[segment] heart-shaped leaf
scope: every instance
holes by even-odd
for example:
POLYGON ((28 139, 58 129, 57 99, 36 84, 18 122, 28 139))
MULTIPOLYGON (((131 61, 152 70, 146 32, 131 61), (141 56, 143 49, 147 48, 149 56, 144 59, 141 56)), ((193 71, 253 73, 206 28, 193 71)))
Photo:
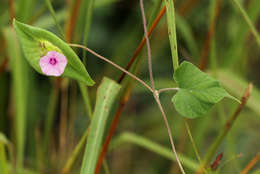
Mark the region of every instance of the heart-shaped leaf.
POLYGON ((176 109, 179 113, 185 117, 192 118, 203 116, 212 108, 214 104, 215 104, 221 100, 225 97, 228 97, 237 100, 226 92, 226 90, 221 86, 219 82, 205 73, 201 71, 194 65, 188 62, 184 61, 177 69, 174 74, 174 79, 180 88, 176 94, 172 99, 176 109))
POLYGON ((35 27, 30 26, 14 20, 13 25, 17 33, 23 49, 26 58, 32 67, 39 73, 44 74, 41 69, 40 64, 40 59, 44 56, 51 51, 57 52, 64 55, 67 60, 67 65, 62 75, 62 76, 71 78, 82 82, 90 86, 96 84, 91 78, 88 73, 83 64, 73 50, 69 46, 67 43, 62 40, 52 33, 48 31, 35 27))

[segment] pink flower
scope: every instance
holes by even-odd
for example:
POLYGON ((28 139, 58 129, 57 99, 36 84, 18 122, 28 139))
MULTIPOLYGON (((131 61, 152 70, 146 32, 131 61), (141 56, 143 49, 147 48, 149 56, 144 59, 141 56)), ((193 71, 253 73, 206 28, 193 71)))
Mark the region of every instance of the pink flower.
POLYGON ((67 60, 65 56, 62 54, 55 51, 49 51, 45 56, 41 57, 39 64, 40 64, 41 69, 43 73, 49 76, 61 76, 59 75, 63 74, 65 68, 67 64, 67 60))

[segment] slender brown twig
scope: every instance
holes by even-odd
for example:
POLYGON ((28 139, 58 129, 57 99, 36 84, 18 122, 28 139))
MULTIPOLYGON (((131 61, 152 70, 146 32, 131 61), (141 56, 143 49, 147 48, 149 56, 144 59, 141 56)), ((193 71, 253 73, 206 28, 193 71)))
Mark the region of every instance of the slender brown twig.
POLYGON ((76 44, 68 44, 73 47, 77 47, 82 48, 86 50, 97 57, 112 65, 118 69, 122 71, 131 77, 138 81, 149 90, 152 92, 153 92, 152 88, 148 85, 142 80, 133 74, 129 72, 120 66, 111 61, 107 58, 104 58, 106 57, 100 55, 94 51, 82 45, 76 44))
POLYGON ((172 149, 173 152, 176 158, 176 160, 179 166, 182 173, 183 174, 185 174, 185 172, 179 159, 174 143, 172 136, 171 130, 166 116, 162 106, 159 99, 159 95, 157 95, 153 97, 155 98, 155 99, 161 112, 166 126, 168 133, 172 149))
POLYGON ((147 24, 145 14, 143 3, 143 0, 138 1, 140 2, 141 13, 142 15, 143 24, 145 39, 147 47, 148 63, 149 74, 151 85, 154 93, 155 89, 154 81, 153 77, 152 66, 151 49, 149 39, 148 33, 147 30, 147 26, 146 26, 147 24))
POLYGON ((240 174, 246 174, 251 170, 249 169, 253 169, 252 168, 260 159, 260 152, 257 153, 257 154, 248 164, 241 172, 240 174))

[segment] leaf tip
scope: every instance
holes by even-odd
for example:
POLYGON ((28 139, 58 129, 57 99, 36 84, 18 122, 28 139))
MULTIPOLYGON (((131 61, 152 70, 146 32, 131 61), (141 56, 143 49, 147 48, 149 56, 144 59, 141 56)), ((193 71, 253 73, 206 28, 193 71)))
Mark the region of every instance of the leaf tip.
POLYGON ((241 101, 235 97, 229 94, 226 96, 226 97, 231 99, 239 103, 240 105, 241 103, 241 101))
POLYGON ((91 79, 90 80, 88 84, 88 86, 92 86, 95 85, 95 81, 91 79))
POLYGON ((22 24, 14 18, 13 19, 12 23, 14 27, 17 27, 17 24, 22 24))

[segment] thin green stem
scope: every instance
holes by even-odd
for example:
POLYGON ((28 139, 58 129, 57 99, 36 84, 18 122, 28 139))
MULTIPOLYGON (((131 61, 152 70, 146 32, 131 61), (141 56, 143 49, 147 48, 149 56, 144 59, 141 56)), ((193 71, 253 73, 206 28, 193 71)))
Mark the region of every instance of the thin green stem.
POLYGON ((158 92, 159 94, 163 92, 170 91, 178 91, 180 89, 178 88, 161 88, 163 89, 159 89, 158 92))
POLYGON ((45 0, 47 6, 52 16, 59 31, 63 38, 65 38, 64 32, 61 27, 60 24, 59 24, 57 19, 56 16, 55 12, 50 1, 51 0, 45 0))
POLYGON ((147 25, 149 29, 150 29, 157 15, 161 8, 162 4, 162 1, 164 0, 157 0, 155 3, 154 7, 148 20, 148 25, 147 25))
POLYGON ((258 45, 260 48, 260 37, 255 27, 251 21, 251 20, 242 6, 238 1, 239 0, 233 0, 231 1, 235 4, 233 5, 236 5, 242 15, 250 29, 255 38, 258 45))
MULTIPOLYGON (((94 0, 88 0, 87 3, 86 15, 86 19, 84 27, 83 45, 87 46, 88 35, 91 24, 93 9, 94 4, 94 0)), ((85 66, 86 64, 86 51, 83 51, 83 62, 85 66)))
POLYGON ((53 124, 53 122, 55 114, 57 104, 58 100, 58 91, 56 87, 54 86, 52 89, 47 109, 47 118, 45 124, 44 132, 43 143, 43 151, 46 156, 48 154, 47 151, 47 150, 50 138, 50 134, 53 124))
MULTIPOLYGON (((194 140, 192 136, 190 128, 187 120, 185 118, 184 123, 185 121, 185 126, 189 136, 190 140, 192 144, 193 149, 200 164, 202 164, 202 161, 197 148, 194 140)), ((207 174, 208 174, 208 173, 204 166, 203 167, 203 171, 207 174)))
POLYGON ((76 146, 73 152, 70 156, 70 157, 67 161, 64 168, 63 167, 62 174, 66 174, 70 173, 70 171, 72 167, 80 153, 84 146, 89 132, 89 128, 88 130, 87 128, 79 142, 76 146))
POLYGON ((243 154, 238 154, 234 155, 229 159, 225 161, 222 162, 222 164, 218 169, 219 173, 221 169, 222 170, 226 165, 227 167, 229 163, 231 166, 230 162, 231 163, 235 160, 239 158, 243 157, 243 154))
POLYGON ((110 174, 110 172, 108 164, 106 160, 104 160, 103 165, 105 174, 110 174))
POLYGON ((89 117, 91 120, 93 112, 92 111, 92 106, 90 102, 92 101, 90 99, 89 96, 88 88, 83 83, 79 83, 80 90, 82 95, 86 110, 89 117))

